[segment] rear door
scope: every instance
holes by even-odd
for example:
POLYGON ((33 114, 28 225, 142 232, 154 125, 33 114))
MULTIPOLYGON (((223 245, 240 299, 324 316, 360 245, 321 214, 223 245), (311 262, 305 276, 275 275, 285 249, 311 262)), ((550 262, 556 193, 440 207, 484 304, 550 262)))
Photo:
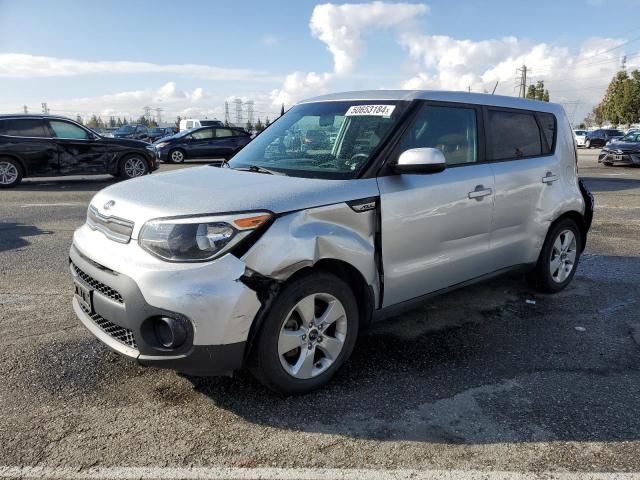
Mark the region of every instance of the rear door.
POLYGON ((563 202, 560 165, 558 158, 554 153, 557 122, 554 115, 523 110, 506 109, 490 107, 486 109, 487 155, 492 167, 495 183, 494 217, 490 244, 493 270, 536 261, 548 224, 557 206, 563 202))
POLYGON ((383 306, 391 305, 451 286, 482 275, 490 271, 489 245, 493 200, 494 181, 490 165, 483 162, 482 110, 476 105, 429 103, 423 104, 405 133, 391 159, 394 163, 401 152, 413 148, 431 147, 441 149, 447 161, 447 168, 440 173, 394 175, 379 177, 384 283, 383 306))
POLYGON ((95 174, 110 173, 108 168, 110 163, 110 151, 109 144, 86 129, 70 121, 55 119, 51 119, 48 123, 58 150, 60 174, 64 175, 85 174, 95 174))
POLYGON ((4 151, 17 155, 25 164, 29 175, 47 175, 54 176, 59 174, 58 152, 56 146, 49 133, 44 120, 39 118, 16 118, 3 120, 2 131, 4 139, 0 152, 4 151))

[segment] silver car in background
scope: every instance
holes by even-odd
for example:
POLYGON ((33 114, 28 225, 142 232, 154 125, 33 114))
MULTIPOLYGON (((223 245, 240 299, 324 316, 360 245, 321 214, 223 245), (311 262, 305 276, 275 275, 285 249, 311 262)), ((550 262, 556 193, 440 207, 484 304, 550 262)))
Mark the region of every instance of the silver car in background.
POLYGON ((586 145, 586 138, 588 131, 586 130, 575 130, 573 131, 575 140, 578 147, 585 147, 586 145))
POLYGON ((229 374, 245 366, 267 387, 285 394, 306 393, 326 383, 350 356, 360 331, 374 321, 392 316, 437 294, 506 272, 523 271, 534 285, 547 293, 565 289, 575 274, 593 214, 593 198, 578 179, 574 136, 562 107, 549 103, 482 94, 415 91, 369 91, 330 95, 299 102, 221 168, 205 166, 145 177, 113 185, 96 194, 89 207, 86 224, 75 232, 70 252, 70 267, 75 287, 73 306, 81 322, 107 346, 143 364, 171 368, 192 375, 229 374))

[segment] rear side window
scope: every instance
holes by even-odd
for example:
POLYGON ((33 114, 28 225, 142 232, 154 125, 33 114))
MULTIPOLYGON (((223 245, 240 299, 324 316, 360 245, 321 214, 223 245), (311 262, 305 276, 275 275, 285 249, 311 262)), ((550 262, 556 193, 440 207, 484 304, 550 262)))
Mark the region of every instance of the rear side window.
POLYGON ((49 137, 45 130, 43 121, 39 119, 10 119, 8 123, 5 135, 27 137, 49 137))
POLYGON ((0 120, 0 135, 6 135, 6 131, 8 126, 8 120, 0 120))
POLYGON ((238 134, 230 129, 223 129, 219 128, 217 129, 216 130, 216 138, 221 138, 235 136, 238 134))
POLYGON ((488 134, 487 143, 489 160, 498 160, 515 159, 533 156, 538 156, 542 154, 542 147, 540 131, 533 113, 489 110, 488 115, 488 134))
POLYGON ((203 129, 195 131, 191 134, 194 139, 209 139, 214 137, 212 129, 208 128, 203 129))
POLYGON ((544 141, 542 146, 543 154, 548 154, 554 151, 554 145, 556 134, 556 122, 554 114, 544 113, 538 113, 538 118, 542 131, 544 141))
POLYGON ((86 131, 78 126, 71 123, 62 121, 53 120, 49 122, 51 128, 54 132, 56 138, 65 139, 75 139, 84 140, 88 139, 88 135, 86 131))
POLYGON ((445 107, 424 105, 404 135, 400 142, 398 154, 413 148, 436 148, 441 150, 445 157, 447 165, 453 165, 473 163, 477 161, 477 139, 476 110, 471 108, 457 107, 445 107))

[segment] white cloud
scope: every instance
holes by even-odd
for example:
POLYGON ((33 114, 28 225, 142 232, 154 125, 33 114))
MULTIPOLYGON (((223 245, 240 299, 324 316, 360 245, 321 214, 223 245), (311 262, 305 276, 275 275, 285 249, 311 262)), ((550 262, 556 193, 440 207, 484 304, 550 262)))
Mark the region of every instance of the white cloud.
POLYGON ((249 69, 227 68, 196 64, 159 64, 144 62, 118 61, 83 61, 53 57, 37 56, 13 53, 0 53, 0 77, 30 78, 39 77, 72 76, 98 74, 170 74, 214 80, 265 80, 270 81, 274 80, 274 76, 269 76, 266 72, 249 69))
POLYGON ((351 73, 358 59, 366 46, 362 36, 380 30, 394 29, 400 31, 412 30, 415 18, 428 12, 430 7, 420 4, 398 3, 387 3, 376 1, 370 3, 337 5, 329 3, 315 6, 310 22, 310 28, 313 35, 325 44, 333 56, 334 66, 333 72, 318 73, 314 72, 307 73, 296 71, 287 76, 281 88, 272 92, 273 103, 288 105, 311 93, 321 93, 333 79, 351 73))
POLYGON ((429 8, 425 5, 404 3, 385 3, 377 1, 371 3, 335 5, 330 3, 318 5, 314 8, 310 23, 311 33, 324 43, 333 56, 335 73, 339 75, 351 72, 356 60, 361 54, 364 48, 363 34, 379 30, 384 30, 393 28, 404 29, 410 28, 415 18, 428 12, 429 8))

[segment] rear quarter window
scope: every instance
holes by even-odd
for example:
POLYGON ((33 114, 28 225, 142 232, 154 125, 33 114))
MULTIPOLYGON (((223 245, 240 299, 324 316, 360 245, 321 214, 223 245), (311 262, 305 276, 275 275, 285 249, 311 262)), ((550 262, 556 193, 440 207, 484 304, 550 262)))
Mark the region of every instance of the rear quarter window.
POLYGON ((490 160, 503 160, 524 158, 541 155, 543 151, 540 130, 533 112, 524 112, 488 110, 487 140, 488 154, 490 160))
POLYGON ((543 138, 542 146, 543 154, 548 154, 554 151, 555 147, 556 131, 556 127, 557 123, 554 115, 547 113, 538 113, 538 119, 542 130, 543 138))

